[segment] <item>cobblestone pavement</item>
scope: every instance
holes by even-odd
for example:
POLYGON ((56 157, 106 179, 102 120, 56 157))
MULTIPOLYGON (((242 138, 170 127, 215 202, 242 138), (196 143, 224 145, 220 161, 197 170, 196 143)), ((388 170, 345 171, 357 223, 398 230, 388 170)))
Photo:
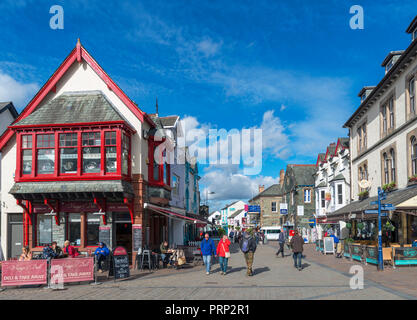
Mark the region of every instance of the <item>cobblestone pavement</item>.
MULTIPOLYGON (((306 246, 307 259, 303 263, 305 267, 303 271, 296 270, 293 266, 293 259, 289 256, 283 258, 275 256, 276 244, 259 246, 254 258, 254 277, 246 277, 246 268, 243 255, 235 249, 229 261, 229 273, 225 276, 220 275, 218 263, 212 267, 213 274, 206 275, 202 266, 181 270, 162 270, 152 273, 145 271, 138 274, 136 278, 118 282, 110 281, 95 286, 90 284, 76 285, 67 285, 64 290, 55 291, 41 288, 8 288, 0 293, 0 299, 155 299, 162 300, 171 299, 175 300, 190 299, 216 300, 220 299, 235 300, 276 299, 410 299, 415 298, 406 292, 366 279, 364 290, 352 290, 349 286, 350 275, 346 272, 335 269, 323 263, 318 264, 313 258, 316 254, 310 246, 306 246)), ((323 257, 329 259, 337 260, 332 257, 323 257)))

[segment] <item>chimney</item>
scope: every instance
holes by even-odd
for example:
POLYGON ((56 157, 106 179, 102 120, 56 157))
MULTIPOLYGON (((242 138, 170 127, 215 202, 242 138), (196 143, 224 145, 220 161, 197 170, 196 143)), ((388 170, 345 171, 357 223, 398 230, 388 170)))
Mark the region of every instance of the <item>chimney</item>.
POLYGON ((158 100, 156 96, 156 107, 155 105, 156 109, 156 114, 157 118, 159 115, 158 114, 159 110, 157 109, 159 109, 158 104, 158 100))
POLYGON ((285 170, 283 169, 281 169, 280 174, 279 182, 280 186, 283 186, 285 175, 285 170))
POLYGON ((259 185, 259 193, 263 192, 265 190, 265 186, 263 185, 259 185))

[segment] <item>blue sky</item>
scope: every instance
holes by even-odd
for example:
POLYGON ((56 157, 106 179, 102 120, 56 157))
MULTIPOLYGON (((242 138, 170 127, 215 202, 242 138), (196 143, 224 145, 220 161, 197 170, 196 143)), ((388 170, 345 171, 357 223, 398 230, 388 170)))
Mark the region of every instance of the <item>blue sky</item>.
POLYGON ((211 197, 214 208, 234 199, 248 199, 256 191, 258 183, 268 185, 276 183, 280 168, 284 170, 287 163, 314 163, 318 152, 323 152, 329 143, 348 133, 342 126, 359 104, 357 94, 364 85, 376 85, 384 73, 381 63, 390 50, 406 49, 411 39, 404 31, 417 13, 417 1, 313 1, 309 0, 275 1, 136 1, 58 1, 0 0, 0 101, 12 100, 20 111, 39 88, 49 77, 75 45, 77 38, 126 93, 146 112, 153 113, 156 95, 161 115, 179 114, 190 127, 201 129, 214 128, 236 129, 249 128, 262 128, 264 133, 262 172, 256 176, 244 176, 238 168, 230 166, 221 167, 207 166, 200 168, 202 197, 206 188, 217 193, 211 197), (52 30, 49 26, 49 8, 56 3, 64 8, 64 30, 52 30), (360 4, 364 10, 364 30, 353 30, 349 28, 350 6, 360 4))

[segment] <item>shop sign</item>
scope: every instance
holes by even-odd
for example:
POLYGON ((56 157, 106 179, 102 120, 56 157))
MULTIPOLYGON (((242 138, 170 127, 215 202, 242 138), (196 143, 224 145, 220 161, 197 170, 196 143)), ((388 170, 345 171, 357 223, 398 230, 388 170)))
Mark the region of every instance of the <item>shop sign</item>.
MULTIPOLYGON (((62 201, 60 205, 60 212, 70 212, 79 213, 77 212, 93 213, 98 211, 98 207, 92 202, 74 202, 62 201)), ((107 203, 106 210, 113 212, 124 212, 129 210, 125 204, 117 203, 107 203)), ((48 213, 51 211, 49 207, 43 204, 33 204, 33 213, 48 213)))
POLYGON ((33 285, 39 285, 47 283, 47 260, 37 260, 25 261, 12 260, 8 261, 3 261, 2 264, 1 282, 1 286, 10 286, 33 285))
POLYGON ((55 274, 51 274, 51 278, 54 277, 58 277, 62 276, 63 283, 75 282, 90 281, 94 280, 94 257, 89 257, 87 258, 75 258, 53 259, 51 261, 51 270, 55 270, 57 272, 55 274))

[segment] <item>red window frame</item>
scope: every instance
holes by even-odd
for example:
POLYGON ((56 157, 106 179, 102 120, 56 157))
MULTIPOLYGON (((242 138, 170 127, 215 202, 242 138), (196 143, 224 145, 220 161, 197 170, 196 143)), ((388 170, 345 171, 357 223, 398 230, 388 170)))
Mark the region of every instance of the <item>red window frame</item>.
POLYGON ((21 158, 20 160, 22 165, 21 172, 20 172, 22 176, 30 176, 33 174, 35 161, 34 156, 33 148, 34 140, 34 135, 32 134, 22 134, 21 137, 21 150, 22 150, 21 154, 21 158), (29 173, 24 174, 23 171, 23 162, 24 150, 30 150, 31 152, 31 172, 29 173), (27 146, 28 141, 27 140, 25 144, 24 138, 26 137, 30 137, 31 139, 30 143, 30 147, 27 146))
POLYGON ((36 162, 36 172, 35 170, 37 176, 54 176, 56 175, 58 170, 57 161, 58 160, 56 146, 57 148, 57 135, 54 133, 47 132, 43 132, 35 135, 36 138, 34 148, 35 146, 36 162), (39 163, 38 158, 39 154, 39 150, 53 150, 54 154, 54 164, 53 173, 39 173, 38 169, 39 167, 39 163), (43 137, 43 136, 47 136, 51 138, 45 140, 42 138, 41 142, 47 142, 47 145, 45 145, 39 146, 39 143, 38 138, 43 137))
POLYGON ((75 132, 62 132, 58 133, 58 138, 59 144, 58 149, 59 171, 59 175, 63 175, 70 176, 79 175, 81 169, 79 165, 79 155, 80 157, 79 144, 80 137, 79 133, 75 132), (61 150, 64 149, 75 149, 73 148, 77 149, 77 169, 75 173, 70 173, 62 172, 61 169, 61 150), (76 135, 76 144, 74 145, 66 146, 61 146, 61 135, 76 135))
POLYGON ((119 174, 120 168, 118 164, 118 153, 117 151, 119 150, 118 143, 118 135, 116 130, 106 130, 103 132, 104 138, 104 170, 105 174, 110 175, 119 174), (114 172, 108 172, 107 169, 107 153, 106 151, 108 147, 115 147, 116 149, 116 171, 114 172), (114 132, 115 138, 114 136, 115 142, 116 143, 107 143, 107 135, 109 134, 113 134, 114 132))
MULTIPOLYGON (((150 184, 156 186, 164 187, 168 187, 171 185, 170 168, 170 164, 162 163, 159 164, 159 172, 158 170, 159 175, 158 179, 154 179, 155 152, 156 148, 166 140, 162 138, 162 141, 155 141, 151 136, 148 141, 148 156, 149 160, 148 167, 148 179, 150 184), (164 165, 166 165, 167 173, 167 182, 165 185, 164 178, 164 165)), ((160 155, 162 160, 162 151, 160 155)))

